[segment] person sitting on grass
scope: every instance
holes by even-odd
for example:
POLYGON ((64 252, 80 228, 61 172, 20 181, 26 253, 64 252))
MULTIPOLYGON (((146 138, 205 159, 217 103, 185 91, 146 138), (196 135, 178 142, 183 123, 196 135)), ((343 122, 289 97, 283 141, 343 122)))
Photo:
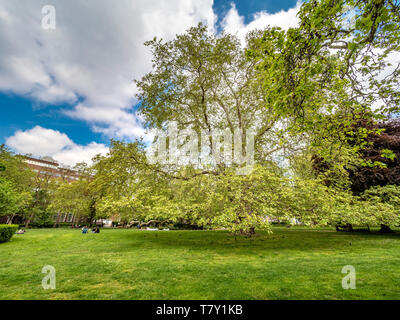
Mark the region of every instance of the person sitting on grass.
POLYGON ((88 232, 88 230, 86 226, 85 225, 82 229, 82 234, 87 234, 88 232))
POLYGON ((100 232, 100 231, 99 227, 95 227, 94 229, 93 227, 92 233, 99 234, 100 232))

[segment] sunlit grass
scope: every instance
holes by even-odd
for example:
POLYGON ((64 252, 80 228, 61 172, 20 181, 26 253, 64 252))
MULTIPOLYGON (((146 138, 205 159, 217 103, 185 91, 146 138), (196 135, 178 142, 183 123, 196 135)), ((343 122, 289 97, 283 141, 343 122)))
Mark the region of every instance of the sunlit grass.
POLYGON ((337 233, 332 230, 320 230, 275 228, 272 235, 261 234, 254 238, 235 237, 223 231, 186 231, 152 232, 132 230, 104 230, 99 234, 82 235, 79 230, 62 229, 52 230, 30 230, 24 235, 15 235, 10 243, 0 244, 0 299, 400 299, 400 235, 358 234, 337 233), (344 265, 353 265, 357 272, 357 290, 343 290, 341 284, 343 275, 341 271, 344 265), (41 283, 44 276, 41 272, 44 265, 53 265, 56 269, 57 290, 43 290, 41 283))

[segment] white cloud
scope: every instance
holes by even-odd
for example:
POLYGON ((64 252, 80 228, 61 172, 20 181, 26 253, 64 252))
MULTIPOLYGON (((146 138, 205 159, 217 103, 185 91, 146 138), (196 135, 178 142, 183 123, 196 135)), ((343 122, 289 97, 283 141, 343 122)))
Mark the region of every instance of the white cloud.
POLYGON ((62 163, 68 165, 73 166, 77 163, 82 162, 91 163, 91 159, 97 154, 101 154, 105 155, 109 150, 107 146, 93 142, 85 146, 75 144, 66 134, 58 131, 37 126, 27 131, 18 131, 12 136, 6 139, 6 144, 19 153, 24 154, 30 154, 34 156, 49 156, 62 163))
POLYGON ((25 131, 17 131, 14 136, 10 137, 6 140, 7 145, 15 149, 19 152, 40 156, 51 155, 67 147, 71 147, 73 143, 66 134, 56 131, 50 129, 46 129, 36 125, 33 129, 25 131))
POLYGON ((89 164, 92 162, 93 157, 99 154, 106 155, 110 149, 103 144, 93 142, 85 146, 74 144, 71 148, 66 148, 54 154, 52 157, 56 160, 64 164, 72 166, 80 162, 85 162, 89 164))
POLYGON ((66 102, 72 104, 72 110, 67 110, 68 115, 85 120, 96 130, 117 138, 134 138, 144 133, 133 111, 135 89, 132 80, 140 78, 151 69, 151 57, 143 43, 155 36, 169 39, 202 21, 213 27, 215 21, 215 17, 212 7, 212 0, 199 1, 195 0, 117 0, 53 0, 51 4, 56 8, 57 26, 56 30, 45 30, 41 28, 42 7, 48 4, 47 0, 14 1, 0 0, 0 91, 6 91, 29 96, 42 102, 53 104, 66 102))
MULTIPOLYGON (((66 115, 76 119, 85 120, 93 130, 114 138, 125 138, 132 139, 145 135, 139 118, 133 111, 135 89, 132 79, 139 79, 151 69, 151 55, 143 43, 155 36, 169 40, 202 20, 213 30, 216 20, 212 7, 214 0, 67 0, 52 0, 51 4, 56 8, 57 26, 56 30, 45 30, 41 28, 42 10, 43 6, 48 5, 48 0, 0 0, 0 91, 29 96, 41 102, 52 104, 69 103, 71 107, 64 111, 66 115)), ((223 20, 224 29, 241 37, 248 31, 255 28, 263 28, 268 25, 277 25, 286 28, 297 24, 296 14, 300 6, 273 14, 262 12, 255 14, 252 22, 246 26, 234 6, 223 20)))
POLYGON ((262 30, 269 26, 274 27, 280 27, 285 30, 289 29, 289 28, 298 26, 299 21, 297 14, 301 6, 301 1, 298 1, 295 7, 287 10, 288 11, 283 10, 273 14, 263 11, 254 14, 253 19, 250 23, 246 25, 244 21, 244 17, 239 15, 239 14, 233 2, 231 8, 223 19, 221 25, 225 32, 237 35, 240 39, 244 40, 246 34, 251 31, 257 29, 262 30))

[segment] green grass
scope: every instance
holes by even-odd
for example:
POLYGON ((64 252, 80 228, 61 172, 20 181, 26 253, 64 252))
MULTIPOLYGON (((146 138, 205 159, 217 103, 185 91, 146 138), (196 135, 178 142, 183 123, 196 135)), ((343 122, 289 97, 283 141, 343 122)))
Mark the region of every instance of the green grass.
POLYGON ((400 299, 400 235, 356 234, 337 233, 331 230, 320 230, 275 228, 272 235, 260 235, 254 238, 237 238, 223 231, 186 231, 152 232, 132 230, 104 230, 99 234, 82 235, 79 230, 60 229, 54 230, 30 230, 24 235, 15 235, 9 243, 0 244, 0 299, 400 299), (357 290, 343 290, 341 284, 343 275, 341 271, 344 265, 353 265, 357 272, 357 290), (56 267, 57 290, 44 290, 41 285, 44 275, 40 272, 45 264, 56 267))

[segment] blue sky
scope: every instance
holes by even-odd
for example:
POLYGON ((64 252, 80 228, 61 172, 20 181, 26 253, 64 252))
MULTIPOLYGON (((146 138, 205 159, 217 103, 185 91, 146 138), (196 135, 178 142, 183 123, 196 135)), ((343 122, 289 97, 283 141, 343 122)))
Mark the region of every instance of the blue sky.
POLYGON ((80 144, 87 144, 93 141, 96 141, 108 143, 109 139, 100 133, 94 133, 85 122, 65 116, 62 111, 67 108, 71 108, 71 105, 65 104, 58 105, 41 103, 23 95, 19 95, 6 93, 0 93, 1 118, 0 119, 0 144, 5 143, 6 137, 12 136, 16 130, 27 130, 38 125, 47 128, 60 131, 65 133, 74 141, 80 144))
POLYGON ((215 12, 220 16, 224 16, 230 9, 233 2, 240 15, 244 17, 246 24, 250 23, 253 19, 253 15, 258 12, 262 11, 266 11, 273 14, 282 10, 286 10, 295 6, 297 2, 296 0, 278 0, 280 1, 272 0, 241 0, 231 1, 219 0, 215 0, 213 6, 215 12))
POLYGON ((88 161, 95 152, 106 152, 110 138, 130 140, 143 134, 143 130, 134 112, 136 103, 131 80, 140 77, 150 70, 150 56, 141 43, 155 35, 168 39, 201 21, 217 26, 217 30, 225 29, 230 32, 238 32, 239 37, 254 26, 273 24, 286 28, 295 25, 296 1, 289 0, 277 1, 239 0, 233 1, 213 0, 177 0, 165 1, 123 0, 116 2, 109 0, 88 0, 84 6, 79 0, 43 0, 17 1, 0 0, 0 144, 6 143, 18 153, 32 153, 38 156, 49 155, 68 164, 83 160, 88 161), (43 6, 50 3, 57 9, 57 30, 44 31, 41 24, 43 6), (218 16, 218 21, 213 20, 213 15, 218 16))

